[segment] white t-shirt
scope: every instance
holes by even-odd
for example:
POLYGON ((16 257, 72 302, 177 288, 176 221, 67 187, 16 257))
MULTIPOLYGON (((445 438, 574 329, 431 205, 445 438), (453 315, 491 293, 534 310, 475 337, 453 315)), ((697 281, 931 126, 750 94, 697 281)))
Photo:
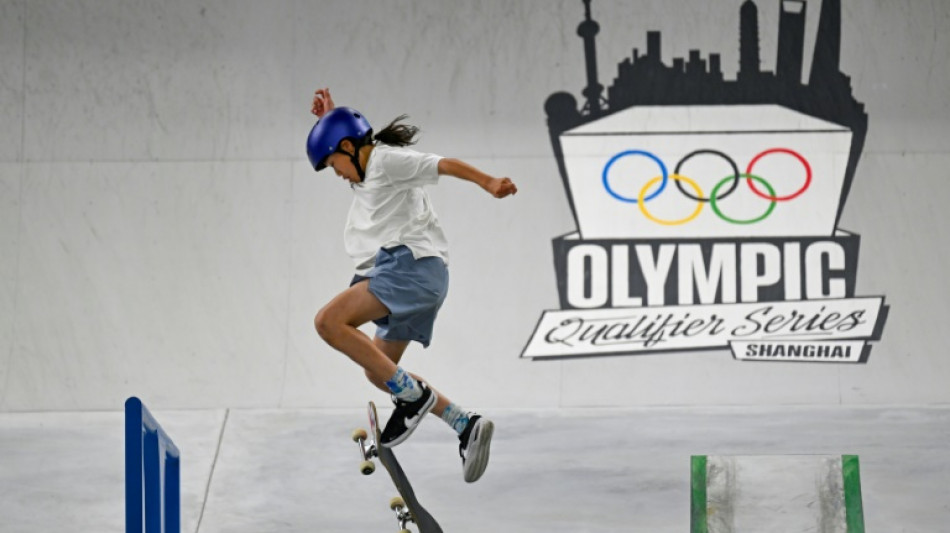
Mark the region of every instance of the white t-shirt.
POLYGON ((438 182, 438 163, 443 157, 419 152, 406 148, 377 143, 371 153, 366 165, 364 181, 353 185, 354 198, 350 208, 344 234, 345 247, 354 262, 358 274, 364 274, 374 265, 378 249, 404 245, 409 248, 416 259, 433 256, 440 257, 448 265, 448 244, 436 214, 423 187, 438 182))

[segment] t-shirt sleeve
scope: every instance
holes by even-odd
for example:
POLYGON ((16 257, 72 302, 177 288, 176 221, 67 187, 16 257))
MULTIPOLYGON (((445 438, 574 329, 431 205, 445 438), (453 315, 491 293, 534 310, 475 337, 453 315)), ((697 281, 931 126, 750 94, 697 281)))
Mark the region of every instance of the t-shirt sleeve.
POLYGON ((418 152, 410 149, 402 149, 387 151, 384 158, 380 162, 383 173, 396 188, 408 188, 434 184, 438 181, 438 164, 442 157, 437 155, 418 152))

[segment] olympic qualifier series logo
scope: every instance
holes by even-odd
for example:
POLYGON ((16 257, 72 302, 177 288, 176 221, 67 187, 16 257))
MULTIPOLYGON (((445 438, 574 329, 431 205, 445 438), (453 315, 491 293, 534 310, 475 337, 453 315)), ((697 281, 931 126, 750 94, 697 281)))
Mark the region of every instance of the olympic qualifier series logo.
POLYGON ((590 0, 584 0, 586 15, 577 32, 585 41, 589 71, 582 105, 570 93, 554 93, 545 104, 552 144, 578 231, 553 239, 560 308, 544 312, 521 357, 537 359, 729 349, 737 360, 792 361, 853 363, 868 361, 870 341, 879 340, 888 311, 883 298, 855 296, 860 237, 837 226, 856 171, 867 129, 867 114, 851 94, 850 80, 837 69, 841 0, 824 0, 809 85, 801 84, 805 1, 784 1, 776 73, 759 71, 756 5, 748 0, 740 7, 740 70, 735 80, 725 80, 716 53, 703 60, 698 51, 667 66, 661 61, 659 32, 647 33, 647 52, 621 62, 614 85, 606 89, 597 82, 595 36, 600 28, 591 17, 590 0))

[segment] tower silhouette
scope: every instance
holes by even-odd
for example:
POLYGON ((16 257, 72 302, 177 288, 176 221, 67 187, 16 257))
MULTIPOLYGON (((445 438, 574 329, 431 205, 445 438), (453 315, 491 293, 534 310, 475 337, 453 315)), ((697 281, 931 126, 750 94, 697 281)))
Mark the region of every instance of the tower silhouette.
POLYGON ((809 85, 813 86, 835 80, 840 72, 841 24, 841 0, 822 0, 821 5, 820 17, 815 45, 811 74, 809 80, 809 85))
POLYGON ((760 60, 758 14, 757 5, 751 0, 746 0, 741 7, 740 12, 740 69, 737 77, 741 80, 756 76, 760 70, 760 60))
POLYGON ((584 40, 587 80, 587 85, 582 92, 586 99, 585 108, 589 115, 596 116, 601 115, 604 86, 599 83, 598 79, 595 38, 599 31, 599 24, 591 18, 590 0, 584 0, 585 8, 585 20, 578 26, 577 33, 584 40))
POLYGON ((780 0, 780 16, 776 76, 784 84, 800 84, 802 76, 805 22, 806 10, 807 5, 804 0, 780 0))

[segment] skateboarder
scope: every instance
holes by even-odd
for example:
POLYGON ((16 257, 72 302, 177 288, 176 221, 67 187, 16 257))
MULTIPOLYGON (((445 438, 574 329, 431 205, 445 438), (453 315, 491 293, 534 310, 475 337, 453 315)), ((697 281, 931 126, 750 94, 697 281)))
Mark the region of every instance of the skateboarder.
POLYGON ((317 312, 314 325, 322 339, 361 366, 374 386, 391 394, 396 408, 382 433, 382 446, 393 447, 406 440, 429 411, 437 414, 458 433, 465 480, 470 483, 480 478, 487 465, 493 428, 492 421, 458 406, 418 377, 397 366, 410 341, 429 346, 435 318, 448 290, 448 254, 446 238, 423 186, 437 184, 439 176, 447 175, 475 183, 497 199, 517 193, 516 185, 508 178, 494 178, 462 161, 410 150, 419 129, 401 122, 401 116, 377 133, 363 115, 350 107, 335 107, 327 88, 314 93, 312 112, 320 118, 308 137, 307 152, 311 163, 316 171, 329 167, 350 185, 354 195, 344 233, 345 248, 355 263, 356 273, 349 286, 317 312), (357 329, 370 320, 378 326, 373 340, 357 329))

